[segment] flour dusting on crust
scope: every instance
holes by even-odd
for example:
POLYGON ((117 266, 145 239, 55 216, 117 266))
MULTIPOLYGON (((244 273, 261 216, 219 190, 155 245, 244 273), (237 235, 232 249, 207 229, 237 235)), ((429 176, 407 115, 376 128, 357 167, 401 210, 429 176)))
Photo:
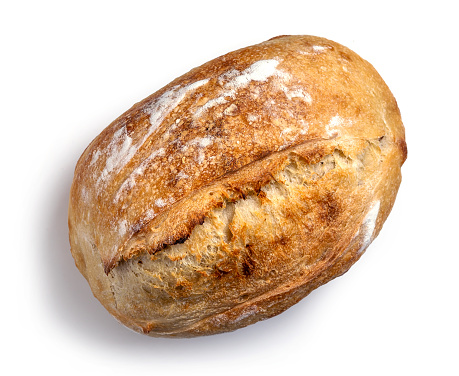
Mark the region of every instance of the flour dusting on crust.
MULTIPOLYGON (((190 92, 209 82, 209 79, 205 79, 183 86, 178 85, 167 91, 158 98, 150 105, 144 111, 150 115, 150 126, 147 132, 140 141, 134 144, 132 139, 127 133, 126 125, 122 127, 115 132, 112 139, 107 148, 107 156, 105 167, 97 180, 97 187, 102 181, 106 181, 112 171, 120 171, 132 158, 138 150, 146 141, 158 128, 167 116, 185 97, 190 92)), ((97 151, 93 156, 92 163, 94 163, 99 157, 101 151, 97 151)))
POLYGON ((179 104, 183 100, 187 93, 196 89, 208 83, 210 79, 204 79, 182 87, 178 85, 172 89, 166 92, 157 99, 146 111, 146 112, 150 114, 150 119, 151 127, 149 133, 150 134, 154 132, 162 122, 169 112, 179 104))
POLYGON ((265 60, 260 60, 252 64, 242 72, 236 69, 232 69, 224 73, 218 77, 218 82, 224 89, 222 93, 217 97, 209 100, 195 112, 194 118, 199 118, 207 111, 215 106, 227 103, 232 99, 235 99, 238 91, 248 86, 252 81, 261 82, 265 82, 271 77, 279 77, 285 79, 290 78, 290 75, 277 69, 279 61, 275 59, 269 59, 265 60))
POLYGON ((126 179, 120 187, 115 196, 115 202, 118 202, 122 196, 125 192, 131 190, 135 186, 136 182, 136 178, 144 174, 145 170, 155 158, 165 155, 165 148, 159 148, 154 151, 135 169, 133 171, 126 179))
POLYGON ((380 201, 378 200, 371 208, 365 217, 365 218, 360 229, 363 233, 363 242, 358 252, 359 253, 363 252, 371 243, 373 239, 373 235, 376 225, 376 221, 378 217, 380 206, 380 201))

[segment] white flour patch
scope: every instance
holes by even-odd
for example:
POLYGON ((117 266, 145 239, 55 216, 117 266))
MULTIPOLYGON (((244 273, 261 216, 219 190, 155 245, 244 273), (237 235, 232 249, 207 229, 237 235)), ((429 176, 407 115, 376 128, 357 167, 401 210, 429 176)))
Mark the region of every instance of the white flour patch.
POLYGON ((332 49, 331 48, 330 46, 323 46, 316 45, 312 46, 308 46, 307 49, 308 50, 301 50, 297 52, 301 54, 304 55, 316 55, 324 53, 328 50, 332 49))
POLYGON ((81 192, 81 197, 84 203, 88 204, 90 200, 90 195, 89 193, 85 187, 82 187, 81 192))
POLYGON ((200 137, 193 139, 186 144, 181 147, 181 151, 184 152, 189 149, 190 146, 197 146, 201 148, 204 148, 208 146, 213 143, 214 139, 209 136, 205 136, 207 137, 200 137))
POLYGON ((303 119, 299 119, 299 121, 303 127, 302 128, 300 132, 298 132, 302 135, 307 134, 309 130, 309 124, 303 119))
POLYGON ((318 53, 322 53, 328 49, 328 47, 320 46, 316 45, 315 44, 312 48, 314 52, 318 53))
POLYGON ((285 94, 290 101, 294 98, 299 98, 303 100, 308 103, 312 103, 312 99, 310 95, 302 89, 300 88, 289 90, 286 86, 282 86, 282 89, 285 94))
POLYGON ((181 171, 175 176, 179 179, 184 179, 189 178, 189 175, 188 175, 182 171, 181 171))
POLYGON ((144 218, 148 218, 150 219, 154 217, 155 215, 155 211, 152 209, 150 209, 146 211, 144 215, 144 218))
POLYGON ((336 132, 336 128, 345 125, 345 126, 352 125, 352 121, 349 119, 345 119, 337 115, 331 118, 328 124, 325 125, 325 129, 328 135, 331 136, 335 135, 337 131, 336 132))
POLYGON ((150 106, 146 111, 146 112, 150 114, 150 122, 151 126, 149 130, 148 135, 152 134, 159 126, 172 109, 176 107, 184 98, 188 92, 192 91, 208 83, 210 79, 204 79, 188 85, 184 86, 185 87, 176 86, 162 95, 153 103, 150 106))
POLYGON ((280 134, 281 138, 284 134, 292 132, 292 129, 287 127, 288 128, 284 128, 280 134))
POLYGON ((202 164, 203 163, 205 159, 205 155, 201 149, 199 152, 199 154, 197 160, 198 164, 202 164))
POLYGON ((127 221, 125 220, 124 220, 120 222, 118 230, 120 236, 124 236, 126 234, 128 227, 127 221))
POLYGON ((197 138, 193 139, 190 143, 192 145, 198 145, 198 146, 203 148, 209 146, 213 141, 213 139, 211 137, 207 136, 208 137, 201 138, 197 138))
POLYGON ((239 89, 248 86, 251 81, 266 81, 270 77, 278 73, 276 68, 279 63, 279 61, 272 59, 268 60, 261 60, 254 63, 249 67, 243 71, 239 75, 235 75, 229 82, 225 84, 225 87, 231 89, 239 89))
POLYGON ((373 239, 373 234, 375 229, 380 207, 380 201, 378 200, 371 208, 365 217, 361 226, 358 233, 363 232, 363 242, 358 252, 359 253, 363 252, 371 243, 373 239))
POLYGON ((235 69, 232 69, 219 76, 218 81, 224 90, 218 97, 211 99, 198 109, 192 118, 198 118, 211 108, 219 105, 228 103, 230 99, 234 99, 238 90, 245 88, 253 81, 260 82, 265 82, 268 78, 276 76, 286 79, 290 78, 290 75, 276 69, 280 61, 273 59, 266 60, 261 60, 254 63, 244 70, 242 72, 235 69))
MULTIPOLYGON (((212 99, 207 102, 197 110, 193 116, 195 118, 197 118, 201 116, 207 111, 211 108, 222 104, 228 103, 228 100, 224 97, 226 96, 221 96, 214 99, 212 99)), ((232 96, 229 93, 228 96, 232 96)))
POLYGON ((135 151, 132 147, 132 138, 127 135, 126 128, 123 126, 115 132, 112 139, 107 148, 108 149, 107 153, 108 157, 107 157, 105 166, 100 175, 97 181, 96 185, 99 185, 101 180, 104 181, 113 170, 125 165, 132 157, 135 151))
POLYGON ((162 123, 165 118, 185 97, 188 93, 208 83, 209 79, 204 79, 190 84, 183 87, 177 86, 166 92, 149 105, 145 112, 150 115, 150 126, 145 134, 138 143, 134 144, 131 137, 127 135, 127 131, 125 126, 116 131, 108 147, 106 165, 98 179, 96 184, 99 185, 101 181, 105 181, 112 171, 119 171, 130 161, 137 151, 162 123))
POLYGON ((247 116, 247 120, 250 122, 256 122, 260 119, 260 115, 248 114, 247 116))
POLYGON ((122 184, 118 190, 115 196, 115 202, 118 202, 124 193, 130 191, 135 187, 136 183, 136 179, 140 176, 144 174, 145 170, 152 161, 157 157, 165 155, 165 148, 161 148, 156 150, 147 158, 135 169, 131 173, 122 184))
POLYGON ((167 205, 167 201, 163 199, 159 198, 160 199, 155 200, 155 206, 160 207, 160 208, 165 206, 167 205))
POLYGON ((101 154, 100 150, 97 150, 93 155, 91 160, 90 165, 91 166, 97 161, 101 154))
POLYGON ((335 115, 337 116, 332 117, 328 124, 329 127, 332 128, 339 126, 343 124, 343 120, 339 115, 335 115))

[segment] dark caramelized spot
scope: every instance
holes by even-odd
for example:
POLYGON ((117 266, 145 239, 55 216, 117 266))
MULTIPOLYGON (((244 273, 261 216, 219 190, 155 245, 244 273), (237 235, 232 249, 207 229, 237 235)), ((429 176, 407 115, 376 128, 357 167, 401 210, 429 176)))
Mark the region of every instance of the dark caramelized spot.
POLYGON ((402 164, 406 161, 407 157, 407 145, 405 140, 403 139, 397 141, 398 145, 402 153, 402 164))
POLYGON ((253 274, 255 267, 255 262, 253 259, 253 246, 247 243, 246 248, 247 253, 244 255, 243 260, 241 266, 242 274, 247 277, 253 274))
POLYGON ((320 207, 320 217, 327 225, 336 220, 340 213, 340 206, 338 202, 335 198, 333 192, 328 192, 318 203, 320 207))
POLYGON ((351 62, 352 61, 352 57, 347 53, 343 51, 339 51, 339 53, 340 57, 347 61, 351 62))
POLYGON ((244 301, 248 299, 250 295, 246 293, 244 294, 243 294, 239 297, 241 301, 244 301))
POLYGON ((242 263, 241 268, 242 266, 242 274, 247 277, 253 274, 253 273, 255 266, 253 261, 250 257, 246 257, 242 263))
POLYGON ((170 245, 180 244, 183 244, 189 237, 190 236, 185 236, 180 238, 176 240, 175 241, 173 244, 170 245))
POLYGON ((288 244, 288 240, 285 236, 281 236, 283 237, 280 237, 276 239, 276 243, 282 246, 286 246, 288 244))

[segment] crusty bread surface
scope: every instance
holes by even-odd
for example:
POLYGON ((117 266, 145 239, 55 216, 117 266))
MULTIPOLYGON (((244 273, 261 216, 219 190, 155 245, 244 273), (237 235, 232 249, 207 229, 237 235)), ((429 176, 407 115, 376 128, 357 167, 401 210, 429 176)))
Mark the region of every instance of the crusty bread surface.
POLYGON ((212 334, 234 330, 281 313, 321 285, 346 272, 359 258, 379 232, 393 205, 401 179, 400 169, 407 156, 404 129, 397 103, 383 80, 371 65, 346 47, 322 38, 309 36, 282 36, 222 56, 190 71, 134 106, 109 125, 86 149, 77 163, 69 201, 69 231, 71 249, 76 265, 89 283, 94 294, 112 315, 131 329, 153 336, 187 337, 212 334))

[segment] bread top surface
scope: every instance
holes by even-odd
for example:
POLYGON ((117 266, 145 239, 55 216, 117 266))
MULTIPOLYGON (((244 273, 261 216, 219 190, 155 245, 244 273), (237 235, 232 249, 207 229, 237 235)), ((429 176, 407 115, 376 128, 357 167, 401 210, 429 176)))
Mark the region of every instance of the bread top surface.
POLYGON ((404 131, 396 101, 382 79, 372 66, 349 49, 326 39, 308 36, 283 36, 224 55, 188 72, 154 94, 135 105, 106 128, 87 148, 78 162, 71 191, 69 211, 70 240, 73 248, 84 237, 98 249, 106 274, 122 259, 126 260, 144 252, 155 253, 166 245, 182 242, 213 207, 221 205, 222 198, 237 199, 238 193, 245 194, 243 189, 256 189, 270 181, 272 171, 280 169, 286 152, 298 148, 311 151, 302 153, 303 158, 320 159, 321 142, 352 145, 353 140, 376 140, 384 137, 399 147, 400 151, 393 164, 401 165, 406 157, 404 131))

